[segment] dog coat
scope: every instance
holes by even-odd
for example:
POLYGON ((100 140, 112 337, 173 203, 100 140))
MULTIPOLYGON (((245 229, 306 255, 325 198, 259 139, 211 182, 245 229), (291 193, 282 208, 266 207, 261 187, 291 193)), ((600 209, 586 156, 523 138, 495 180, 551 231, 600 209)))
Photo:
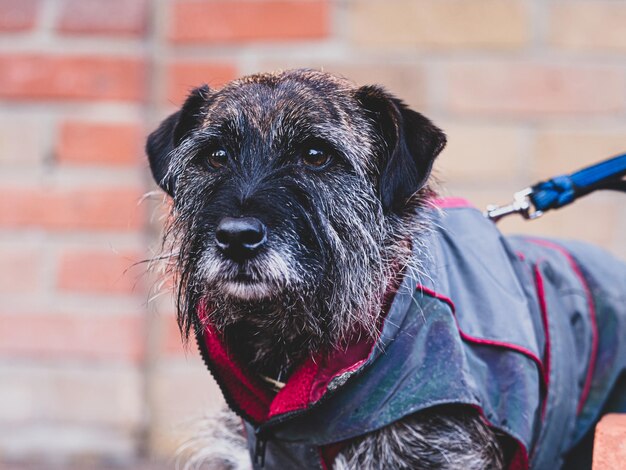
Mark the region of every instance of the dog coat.
POLYGON ((569 452, 584 446, 600 416, 611 411, 626 411, 626 266, 599 249, 585 244, 524 237, 504 237, 492 222, 462 200, 447 199, 433 213, 433 229, 414 250, 420 269, 406 274, 387 311, 378 340, 352 343, 347 349, 312 359, 298 367, 277 395, 265 383, 230 357, 218 333, 209 325, 196 335, 202 355, 231 408, 243 418, 254 468, 330 468, 334 456, 350 440, 393 423, 416 412, 436 405, 463 404, 478 409, 488 425, 512 438, 518 445, 509 469, 558 469, 569 452))

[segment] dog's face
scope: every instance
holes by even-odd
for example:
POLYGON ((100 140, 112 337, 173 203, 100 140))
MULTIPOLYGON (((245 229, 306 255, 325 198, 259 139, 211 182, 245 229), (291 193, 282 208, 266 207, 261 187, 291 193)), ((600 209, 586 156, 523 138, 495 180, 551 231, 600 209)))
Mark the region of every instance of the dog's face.
POLYGON ((425 184, 434 159, 445 143, 445 136, 426 119, 376 87, 356 87, 347 81, 321 72, 300 70, 274 74, 255 75, 234 81, 218 92, 205 87, 193 91, 180 111, 167 118, 148 140, 147 151, 155 180, 174 199, 170 237, 177 249, 176 264, 179 286, 179 312, 183 327, 188 328, 201 301, 211 304, 212 322, 220 329, 239 322, 274 331, 277 337, 299 336, 335 342, 356 326, 372 329, 370 310, 376 310, 388 279, 391 259, 398 253, 398 244, 408 235, 409 217, 420 198, 414 196, 425 184))

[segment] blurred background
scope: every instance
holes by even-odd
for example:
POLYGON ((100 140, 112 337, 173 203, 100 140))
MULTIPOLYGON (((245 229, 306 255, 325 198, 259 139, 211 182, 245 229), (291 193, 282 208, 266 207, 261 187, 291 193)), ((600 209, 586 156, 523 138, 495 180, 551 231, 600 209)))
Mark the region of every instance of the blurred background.
MULTIPOLYGON (((618 0, 335 0, 152 0, 0 0, 0 468, 173 468, 172 455, 180 439, 190 432, 192 419, 219 407, 222 400, 192 345, 186 352, 180 342, 168 293, 151 301, 160 280, 139 263, 158 252, 163 198, 145 195, 154 189, 142 148, 146 134, 179 105, 190 88, 205 82, 214 87, 242 74, 292 67, 318 67, 347 76, 360 84, 381 83, 448 132, 449 144, 439 158, 437 173, 447 194, 466 197, 481 207, 490 202, 507 202, 513 192, 541 179, 626 151, 626 1, 618 0)), ((532 223, 509 219, 500 225, 506 231, 581 238, 599 244, 626 259, 626 198, 617 194, 598 194, 532 223)))

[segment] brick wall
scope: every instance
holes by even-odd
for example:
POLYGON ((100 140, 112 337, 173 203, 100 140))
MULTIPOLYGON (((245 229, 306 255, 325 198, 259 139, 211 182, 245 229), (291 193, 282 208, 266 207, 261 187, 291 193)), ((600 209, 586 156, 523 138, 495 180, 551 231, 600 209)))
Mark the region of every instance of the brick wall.
MULTIPOLYGON (((359 83, 381 83, 447 130, 450 143, 438 161, 437 172, 448 194, 466 196, 482 207, 489 202, 506 202, 512 192, 535 180, 575 168, 626 149, 626 0, 416 0, 0 0, 0 403, 0 460, 91 461, 100 459, 129 465, 138 458, 167 461, 189 418, 218 407, 221 399, 194 351, 181 348, 167 294, 149 303, 156 278, 135 263, 154 254, 160 218, 159 196, 141 197, 153 188, 141 150, 145 134, 180 103, 188 89, 205 81, 215 87, 237 75, 280 68, 315 66, 346 75, 359 83)), ((504 230, 582 238, 599 243, 626 259, 626 203, 619 195, 599 194, 529 225, 513 219, 502 223, 504 230)))

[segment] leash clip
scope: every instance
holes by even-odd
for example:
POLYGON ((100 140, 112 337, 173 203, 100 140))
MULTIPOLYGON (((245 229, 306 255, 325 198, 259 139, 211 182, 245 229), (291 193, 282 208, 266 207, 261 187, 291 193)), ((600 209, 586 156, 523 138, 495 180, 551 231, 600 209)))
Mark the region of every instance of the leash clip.
POLYGON ((535 209, 530 197, 533 192, 533 188, 529 187, 513 194, 513 202, 505 206, 489 205, 484 213, 485 217, 494 222, 497 222, 501 219, 511 214, 520 214, 524 219, 533 220, 543 215, 543 212, 535 209))

